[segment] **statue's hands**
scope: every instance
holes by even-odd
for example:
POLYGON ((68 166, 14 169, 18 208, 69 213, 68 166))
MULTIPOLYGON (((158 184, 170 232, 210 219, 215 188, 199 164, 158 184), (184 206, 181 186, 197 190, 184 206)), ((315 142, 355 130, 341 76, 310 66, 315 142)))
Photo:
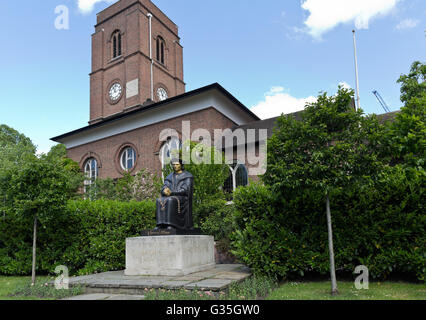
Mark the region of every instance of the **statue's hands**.
POLYGON ((164 192, 165 195, 169 197, 171 194, 171 190, 169 188, 165 188, 163 192, 164 192))

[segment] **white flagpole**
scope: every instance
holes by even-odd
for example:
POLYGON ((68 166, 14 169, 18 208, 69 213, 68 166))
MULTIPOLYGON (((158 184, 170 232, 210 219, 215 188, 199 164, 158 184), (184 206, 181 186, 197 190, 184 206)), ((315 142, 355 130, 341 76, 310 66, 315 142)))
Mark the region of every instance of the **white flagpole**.
POLYGON ((353 35, 354 53, 355 67, 356 85, 356 110, 360 109, 360 104, 359 87, 358 72, 357 53, 356 45, 355 30, 353 30, 353 35))

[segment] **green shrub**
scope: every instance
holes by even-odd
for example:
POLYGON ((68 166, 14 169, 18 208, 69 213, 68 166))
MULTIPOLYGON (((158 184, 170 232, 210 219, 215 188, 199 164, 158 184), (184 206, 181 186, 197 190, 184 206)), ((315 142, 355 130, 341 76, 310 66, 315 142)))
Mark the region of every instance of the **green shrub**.
MULTIPOLYGON (((200 222, 204 220, 210 213, 204 208, 210 206, 210 202, 214 204, 217 199, 226 199, 222 190, 225 181, 229 175, 229 167, 226 165, 223 153, 218 151, 215 147, 208 147, 200 143, 186 141, 183 144, 183 149, 190 148, 190 154, 195 153, 202 155, 206 159, 200 158, 198 162, 193 161, 198 159, 196 158, 185 159, 181 152, 172 154, 173 157, 183 157, 185 170, 190 172, 194 178, 193 210, 194 212, 194 224, 200 226, 200 222)), ((173 172, 172 166, 168 165, 164 167, 163 172, 164 177, 166 177, 173 172)))
POLYGON ((138 236, 142 230, 155 228, 155 206, 154 202, 122 202, 106 200, 99 200, 97 201, 69 201, 67 209, 70 215, 74 214, 79 222, 78 227, 78 233, 74 233, 74 238, 69 248, 64 252, 62 264, 66 265, 71 271, 78 271, 79 274, 83 274, 123 269, 125 265, 125 238, 138 236))
MULTIPOLYGON (((375 184, 371 186, 358 185, 338 191, 332 195, 333 229, 336 265, 337 273, 351 275, 357 265, 366 265, 369 269, 371 278, 384 279, 394 276, 407 276, 424 282, 426 270, 425 234, 426 218, 424 211, 424 176, 417 171, 409 171, 396 167, 387 167, 379 176, 375 184)), ((311 192, 303 192, 285 201, 275 199, 267 186, 254 185, 237 190, 235 196, 236 214, 239 220, 239 228, 233 236, 233 253, 257 273, 281 277, 299 277, 309 273, 326 275, 329 271, 326 218, 322 194, 311 192)))
POLYGON ((233 231, 234 227, 233 215, 234 211, 234 206, 232 203, 228 203, 222 199, 212 199, 212 200, 203 202, 198 206, 194 216, 199 217, 201 230, 205 233, 214 236, 216 241, 220 240, 229 236, 229 234, 233 231))
POLYGON ((154 201, 160 195, 162 183, 161 178, 146 169, 142 169, 134 175, 125 172, 123 177, 118 179, 107 178, 103 179, 98 178, 95 183, 88 188, 88 194, 83 194, 82 196, 94 200, 98 200, 102 199, 106 200, 127 201, 143 201, 150 200, 154 201))
POLYGON ((209 201, 204 201, 197 208, 196 215, 203 218, 199 219, 200 222, 200 227, 204 234, 213 235, 216 242, 216 248, 223 253, 230 253, 230 237, 236 227, 234 214, 235 212, 235 207, 232 203, 228 203, 222 199, 212 199, 209 201))
POLYGON ((258 277, 254 276, 246 279, 241 282, 233 282, 226 291, 214 292, 210 291, 194 290, 181 289, 175 290, 157 289, 145 289, 145 300, 249 300, 262 299, 269 295, 277 285, 276 280, 271 278, 260 276, 258 277))
MULTIPOLYGON (((56 219, 52 219, 49 223, 40 226, 37 241, 37 260, 38 272, 47 274, 52 273, 57 265, 64 265, 68 267, 71 274, 83 274, 123 269, 125 265, 125 238, 139 235, 141 230, 155 228, 155 203, 150 201, 142 202, 122 202, 106 200, 91 201, 87 200, 68 201, 65 215, 61 215, 56 219)), ((31 273, 31 257, 32 235, 31 224, 15 217, 12 213, 7 213, 0 221, 0 274, 12 275, 27 274, 31 273)))

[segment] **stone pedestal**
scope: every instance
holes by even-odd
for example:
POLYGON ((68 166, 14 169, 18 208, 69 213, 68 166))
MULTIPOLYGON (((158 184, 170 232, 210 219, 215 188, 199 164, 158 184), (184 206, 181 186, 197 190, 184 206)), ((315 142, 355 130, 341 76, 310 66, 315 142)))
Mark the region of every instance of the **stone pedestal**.
POLYGON ((138 275, 169 276, 183 276, 192 273, 209 269, 215 267, 214 246, 214 237, 202 235, 177 235, 173 236, 154 236, 130 238, 126 238, 126 266, 125 275, 131 276, 138 275))

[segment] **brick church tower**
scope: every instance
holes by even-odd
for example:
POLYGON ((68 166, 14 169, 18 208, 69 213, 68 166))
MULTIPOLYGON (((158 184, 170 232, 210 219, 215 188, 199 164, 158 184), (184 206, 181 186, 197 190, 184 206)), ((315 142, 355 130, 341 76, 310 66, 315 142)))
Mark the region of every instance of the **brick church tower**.
MULTIPOLYGON (((206 141, 212 138, 216 141, 222 141, 222 137, 216 138, 216 131, 229 129, 250 124, 260 119, 225 89, 217 83, 186 92, 183 77, 183 51, 178 34, 178 27, 158 8, 149 0, 120 0, 97 14, 97 21, 92 39, 92 71, 90 75, 90 118, 89 125, 55 137, 51 140, 65 145, 68 157, 77 162, 86 176, 85 187, 89 186, 98 178, 121 178, 125 173, 134 174, 144 169, 161 176, 162 168, 170 163, 168 158, 171 150, 180 148, 187 139, 197 142, 206 137, 206 141), (201 131, 205 136, 200 137, 201 131), (190 128, 184 126, 190 124, 190 128)), ((225 149, 223 145, 217 148, 225 149)))
POLYGON ((111 116, 139 108, 149 99, 158 102, 185 92, 185 84, 183 80, 183 51, 178 34, 178 27, 160 10, 150 0, 121 0, 97 14, 97 23, 95 27, 95 32, 92 36, 92 71, 90 75, 90 119, 89 124, 100 122, 111 116))

